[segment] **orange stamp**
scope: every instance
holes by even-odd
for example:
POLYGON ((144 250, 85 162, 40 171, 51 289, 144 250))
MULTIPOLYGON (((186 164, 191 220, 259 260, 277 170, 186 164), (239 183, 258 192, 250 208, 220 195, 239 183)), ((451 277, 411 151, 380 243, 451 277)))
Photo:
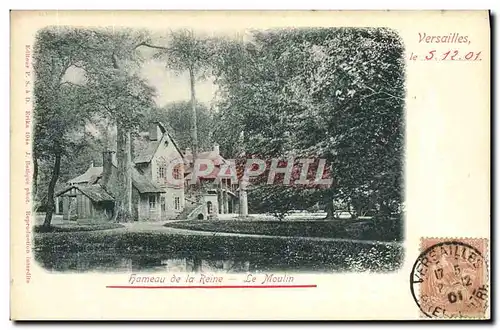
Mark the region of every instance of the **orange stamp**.
POLYGON ((488 243, 486 239, 459 238, 455 239, 425 238, 421 240, 421 252, 412 269, 410 277, 411 291, 414 299, 423 314, 430 318, 484 318, 488 305, 489 290, 488 279, 488 266, 486 258, 488 254, 488 243))

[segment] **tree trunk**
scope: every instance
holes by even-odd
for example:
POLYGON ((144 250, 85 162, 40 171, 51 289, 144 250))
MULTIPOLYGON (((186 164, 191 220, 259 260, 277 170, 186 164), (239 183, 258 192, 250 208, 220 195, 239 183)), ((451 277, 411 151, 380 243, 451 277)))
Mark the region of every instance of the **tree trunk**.
POLYGON ((54 194, 55 186, 59 177, 61 161, 61 154, 57 153, 55 156, 55 160, 51 179, 49 183, 47 196, 46 213, 45 219, 43 225, 44 227, 48 227, 51 225, 52 215, 54 211, 54 194))
POLYGON ((192 116, 192 125, 191 129, 193 148, 192 152, 193 156, 193 164, 198 152, 198 143, 197 120, 196 103, 195 84, 195 80, 193 67, 189 69, 190 81, 191 98, 192 116))
MULTIPOLYGON (((192 119, 191 131, 192 137, 192 150, 193 168, 194 168, 198 153, 198 143, 197 120, 196 104, 195 83, 194 68, 189 68, 191 97, 192 119)), ((198 202, 200 198, 200 193, 201 185, 199 185, 196 176, 195 179, 195 183, 193 191, 194 193, 193 195, 196 201, 198 202)))
POLYGON ((335 211, 333 203, 333 201, 331 200, 326 203, 326 208, 327 214, 325 219, 332 220, 330 219, 335 219, 335 211))
MULTIPOLYGON (((116 155, 117 159, 117 186, 115 190, 115 205, 114 220, 117 222, 128 222, 133 220, 132 211, 132 191, 131 168, 131 148, 130 133, 124 127, 123 123, 117 120, 117 151, 116 155)), ((114 52, 112 58, 113 68, 117 70, 121 70, 118 58, 114 52)))
POLYGON ((129 214, 132 215, 133 206, 132 203, 132 151, 132 147, 131 132, 129 131, 126 135, 126 148, 127 152, 126 154, 127 166, 126 164, 127 169, 126 174, 127 178, 127 182, 126 193, 127 191, 126 203, 127 209, 129 214))
POLYGON ((128 222, 132 220, 132 202, 131 198, 132 192, 131 171, 130 160, 130 134, 124 129, 122 124, 118 122, 117 125, 117 172, 116 189, 114 189, 115 201, 115 208, 114 217, 116 222, 128 222))
POLYGON ((350 215, 350 218, 353 219, 357 219, 357 214, 355 208, 351 203, 352 202, 348 202, 347 204, 347 208, 350 215))

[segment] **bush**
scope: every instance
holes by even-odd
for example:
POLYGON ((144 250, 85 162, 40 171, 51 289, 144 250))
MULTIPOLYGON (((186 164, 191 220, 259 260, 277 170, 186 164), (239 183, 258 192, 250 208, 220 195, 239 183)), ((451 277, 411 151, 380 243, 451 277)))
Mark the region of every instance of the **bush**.
POLYGON ((35 226, 33 231, 36 233, 64 232, 94 231, 112 229, 123 228, 124 226, 120 224, 116 223, 96 223, 80 224, 66 224, 46 226, 40 225, 35 226))
POLYGON ((216 221, 195 221, 168 223, 164 225, 168 227, 204 231, 263 235, 278 236, 301 237, 312 237, 335 238, 387 241, 402 240, 402 221, 386 220, 382 220, 355 222, 349 220, 327 221, 322 220, 300 221, 274 221, 244 220, 240 221, 230 220, 220 220, 216 221))
POLYGON ((374 217, 362 235, 362 239, 369 239, 385 241, 399 241, 403 240, 404 227, 402 218, 386 218, 374 217))

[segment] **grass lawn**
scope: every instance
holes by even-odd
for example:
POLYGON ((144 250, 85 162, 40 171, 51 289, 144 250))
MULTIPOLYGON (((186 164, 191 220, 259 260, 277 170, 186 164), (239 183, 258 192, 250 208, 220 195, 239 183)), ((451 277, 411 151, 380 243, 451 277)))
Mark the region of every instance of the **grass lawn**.
POLYGON ((69 232, 90 231, 94 231, 112 229, 121 228, 125 227, 123 225, 116 223, 65 223, 61 224, 52 225, 48 228, 41 225, 37 225, 33 228, 35 233, 61 232, 69 232))
POLYGON ((340 238, 369 240, 388 241, 396 241, 401 240, 401 236, 403 229, 400 221, 394 220, 388 220, 375 222, 369 221, 360 222, 315 220, 307 221, 257 221, 216 220, 212 221, 195 221, 166 223, 165 227, 215 232, 220 232, 254 234, 277 236, 340 238))
POLYGON ((92 271, 105 269, 115 271, 142 271, 154 264, 165 271, 166 260, 195 260, 216 263, 220 261, 228 261, 249 265, 245 271, 317 271, 326 272, 353 271, 367 271, 383 272, 397 270, 402 264, 404 251, 402 246, 361 244, 349 242, 336 242, 310 241, 293 238, 273 238, 227 237, 211 235, 182 235, 160 232, 94 231, 35 233, 34 238, 34 248, 35 258, 43 267, 55 271, 92 271))

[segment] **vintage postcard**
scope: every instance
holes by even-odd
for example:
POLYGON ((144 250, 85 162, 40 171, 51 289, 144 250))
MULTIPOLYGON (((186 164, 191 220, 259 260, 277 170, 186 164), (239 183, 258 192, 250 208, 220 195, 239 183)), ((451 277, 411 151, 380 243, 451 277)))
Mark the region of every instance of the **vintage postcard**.
POLYGON ((11 319, 18 320, 378 320, 490 319, 490 16, 486 11, 11 11, 11 319))

